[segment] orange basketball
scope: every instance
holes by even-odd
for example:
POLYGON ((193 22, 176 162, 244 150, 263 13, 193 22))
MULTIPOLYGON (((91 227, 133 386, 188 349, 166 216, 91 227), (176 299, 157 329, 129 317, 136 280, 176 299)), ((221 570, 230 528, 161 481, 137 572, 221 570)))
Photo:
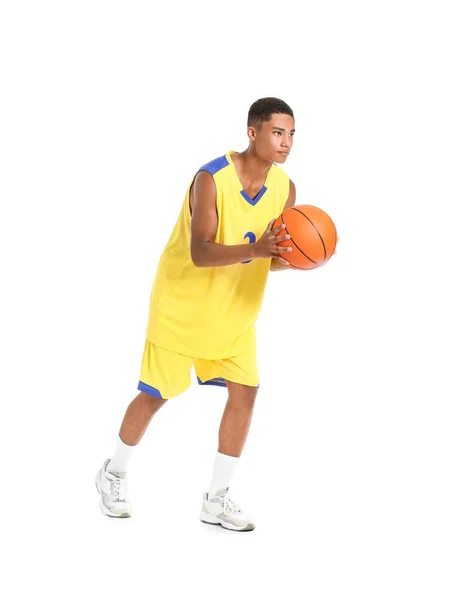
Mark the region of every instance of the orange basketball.
MULTIPOLYGON (((322 266, 330 259, 335 250, 337 239, 337 233, 335 225, 329 215, 318 207, 310 205, 296 205, 285 210, 276 220, 273 226, 273 230, 281 224, 285 224, 286 233, 292 238, 280 242, 278 246, 292 246, 292 253, 286 252, 280 254, 283 259, 290 262, 290 267, 294 269, 309 270, 322 266)), ((277 235, 285 235, 285 230, 281 230, 277 235)))

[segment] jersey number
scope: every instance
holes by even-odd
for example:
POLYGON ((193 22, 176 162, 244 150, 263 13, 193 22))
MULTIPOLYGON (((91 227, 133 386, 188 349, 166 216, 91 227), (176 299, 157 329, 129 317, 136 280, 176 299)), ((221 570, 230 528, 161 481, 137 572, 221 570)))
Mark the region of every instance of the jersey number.
MULTIPOLYGON (((244 235, 244 239, 247 239, 247 237, 250 241, 250 243, 255 243, 256 241, 256 237, 254 233, 252 232, 248 232, 244 235)), ((251 262, 252 259, 246 261, 242 261, 242 264, 245 264, 251 262)))

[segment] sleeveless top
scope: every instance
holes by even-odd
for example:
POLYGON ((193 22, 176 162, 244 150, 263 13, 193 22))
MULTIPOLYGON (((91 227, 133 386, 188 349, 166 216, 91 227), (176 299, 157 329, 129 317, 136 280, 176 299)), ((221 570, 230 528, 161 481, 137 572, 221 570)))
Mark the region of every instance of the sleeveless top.
MULTIPOLYGON (((195 175, 187 190, 179 217, 159 262, 151 293, 147 331, 147 339, 158 346, 189 356, 208 359, 229 358, 255 348, 255 325, 261 306, 272 258, 259 258, 228 266, 198 267, 194 265, 190 255, 191 217, 189 197, 195 175)), ((289 176, 275 164, 271 165, 262 189, 253 199, 244 191, 231 158, 233 151, 202 166, 199 170, 210 173, 215 183, 218 220, 218 227, 214 242, 227 245, 254 243, 262 236, 270 221, 281 214, 289 195, 289 176)))

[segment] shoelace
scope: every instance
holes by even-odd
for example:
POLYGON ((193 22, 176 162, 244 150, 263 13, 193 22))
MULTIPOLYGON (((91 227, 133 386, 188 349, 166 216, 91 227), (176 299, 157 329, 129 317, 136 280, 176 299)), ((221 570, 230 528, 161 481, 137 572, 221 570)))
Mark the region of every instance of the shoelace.
POLYGON ((124 502, 125 500, 125 486, 122 479, 115 476, 112 485, 113 501, 116 502, 124 502))
POLYGON ((230 499, 228 495, 225 495, 223 501, 223 507, 225 514, 233 514, 235 513, 242 514, 242 510, 241 509, 234 501, 230 499))

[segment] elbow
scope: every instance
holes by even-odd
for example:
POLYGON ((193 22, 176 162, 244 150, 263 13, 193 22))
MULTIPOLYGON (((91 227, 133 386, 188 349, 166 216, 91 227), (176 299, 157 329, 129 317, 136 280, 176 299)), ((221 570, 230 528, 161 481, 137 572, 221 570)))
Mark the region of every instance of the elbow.
POLYGON ((212 260, 210 256, 209 247, 209 242, 200 240, 190 244, 190 251, 191 259, 195 267, 208 267, 212 266, 212 260))
POLYGON ((200 266, 198 261, 198 257, 196 255, 192 250, 191 253, 191 258, 192 262, 196 268, 200 266))
POLYGON ((200 255, 199 249, 191 245, 190 251, 191 259, 195 267, 201 267, 203 266, 200 255))

